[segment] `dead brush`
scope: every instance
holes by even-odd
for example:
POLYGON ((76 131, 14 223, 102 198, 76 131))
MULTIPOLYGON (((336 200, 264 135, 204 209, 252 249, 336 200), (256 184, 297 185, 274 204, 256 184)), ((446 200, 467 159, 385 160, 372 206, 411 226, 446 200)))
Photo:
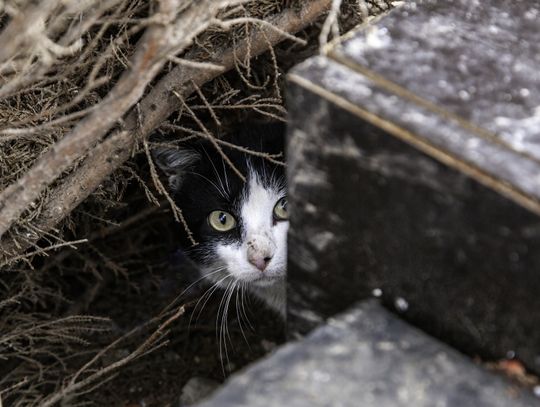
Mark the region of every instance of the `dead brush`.
MULTIPOLYGON (((150 133, 166 135, 167 143, 179 143, 190 137, 207 137, 226 157, 224 146, 232 148, 222 136, 234 123, 249 117, 284 121, 283 82, 286 69, 318 50, 318 37, 329 9, 340 6, 342 30, 361 22, 366 10, 372 15, 390 9, 391 1, 271 0, 119 0, 49 1, 0 0, 0 404, 12 406, 77 404, 140 357, 167 344, 167 330, 183 315, 182 303, 125 331, 115 328, 106 311, 98 310, 99 317, 85 315, 100 298, 110 296, 110 286, 119 280, 129 289, 143 294, 149 290, 139 283, 139 276, 150 276, 151 284, 158 284, 164 254, 172 249, 163 239, 163 231, 172 214, 182 224, 182 214, 164 189, 150 159, 150 150, 164 138, 149 138, 150 133), (119 347, 129 349, 128 355, 114 356, 119 347)), ((334 18, 325 34, 337 31, 334 18)), ((279 162, 281 157, 266 157, 279 162)))

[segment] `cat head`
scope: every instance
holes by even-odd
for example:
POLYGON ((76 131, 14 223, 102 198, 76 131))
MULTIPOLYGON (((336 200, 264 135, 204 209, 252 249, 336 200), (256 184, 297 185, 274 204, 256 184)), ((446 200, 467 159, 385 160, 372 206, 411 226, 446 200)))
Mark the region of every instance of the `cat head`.
POLYGON ((183 214, 197 244, 193 247, 187 240, 185 231, 179 226, 178 232, 183 238, 183 244, 187 254, 197 263, 208 278, 224 287, 234 281, 247 283, 256 287, 269 287, 284 281, 286 270, 286 244, 288 220, 285 171, 283 166, 269 161, 257 153, 283 154, 284 126, 280 124, 260 125, 250 125, 227 141, 244 149, 242 150, 220 143, 221 152, 207 140, 200 140, 179 149, 159 149, 154 152, 155 161, 168 177, 169 187, 172 195, 183 214), (245 182, 234 172, 232 165, 246 177, 245 182), (256 153, 251 155, 248 150, 256 153))

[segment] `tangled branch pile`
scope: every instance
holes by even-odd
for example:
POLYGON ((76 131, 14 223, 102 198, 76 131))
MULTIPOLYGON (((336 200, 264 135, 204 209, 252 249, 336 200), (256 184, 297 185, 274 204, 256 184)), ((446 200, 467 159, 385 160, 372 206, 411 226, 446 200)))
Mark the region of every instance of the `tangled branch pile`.
MULTIPOLYGON (((126 337, 163 321, 171 322, 182 315, 180 307, 111 340, 109 346, 102 343, 111 326, 108 318, 79 316, 111 280, 122 279, 128 286, 137 273, 151 274, 157 266, 148 261, 148 253, 158 253, 157 258, 170 249, 161 238, 169 216, 157 197, 162 190, 150 159, 150 149, 159 142, 148 138, 152 133, 174 133, 174 143, 190 137, 216 137, 243 118, 257 116, 283 120, 282 72, 316 50, 321 26, 325 37, 334 25, 322 26, 328 11, 342 2, 334 0, 50 0, 38 2, 27 0, 0 0, 0 400, 15 405, 49 405, 81 398, 125 364, 164 344, 165 325, 150 335, 129 354, 106 365, 103 356, 126 337)), ((390 1, 349 1, 341 4, 342 28, 349 28, 361 21, 366 11, 377 14, 390 9, 390 1)), ((182 212, 173 211, 180 222, 182 212)))

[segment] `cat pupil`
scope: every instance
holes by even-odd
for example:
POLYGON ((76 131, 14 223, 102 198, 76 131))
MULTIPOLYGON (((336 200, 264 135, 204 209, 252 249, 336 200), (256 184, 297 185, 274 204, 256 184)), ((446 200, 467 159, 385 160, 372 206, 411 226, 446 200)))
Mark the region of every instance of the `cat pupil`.
POLYGON ((222 225, 225 225, 226 224, 226 220, 227 216, 222 211, 219 216, 219 220, 222 225))

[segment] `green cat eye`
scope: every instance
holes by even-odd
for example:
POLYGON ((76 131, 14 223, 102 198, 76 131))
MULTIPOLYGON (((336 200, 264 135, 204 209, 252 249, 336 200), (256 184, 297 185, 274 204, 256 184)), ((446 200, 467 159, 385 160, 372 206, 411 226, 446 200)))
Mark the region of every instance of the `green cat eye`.
POLYGON ((232 229, 236 226, 236 221, 234 217, 229 213, 224 211, 217 210, 210 213, 208 217, 208 221, 211 227, 220 232, 224 232, 228 231, 232 229))
POLYGON ((274 217, 278 220, 286 220, 288 219, 287 198, 285 197, 279 200, 274 207, 274 217))

